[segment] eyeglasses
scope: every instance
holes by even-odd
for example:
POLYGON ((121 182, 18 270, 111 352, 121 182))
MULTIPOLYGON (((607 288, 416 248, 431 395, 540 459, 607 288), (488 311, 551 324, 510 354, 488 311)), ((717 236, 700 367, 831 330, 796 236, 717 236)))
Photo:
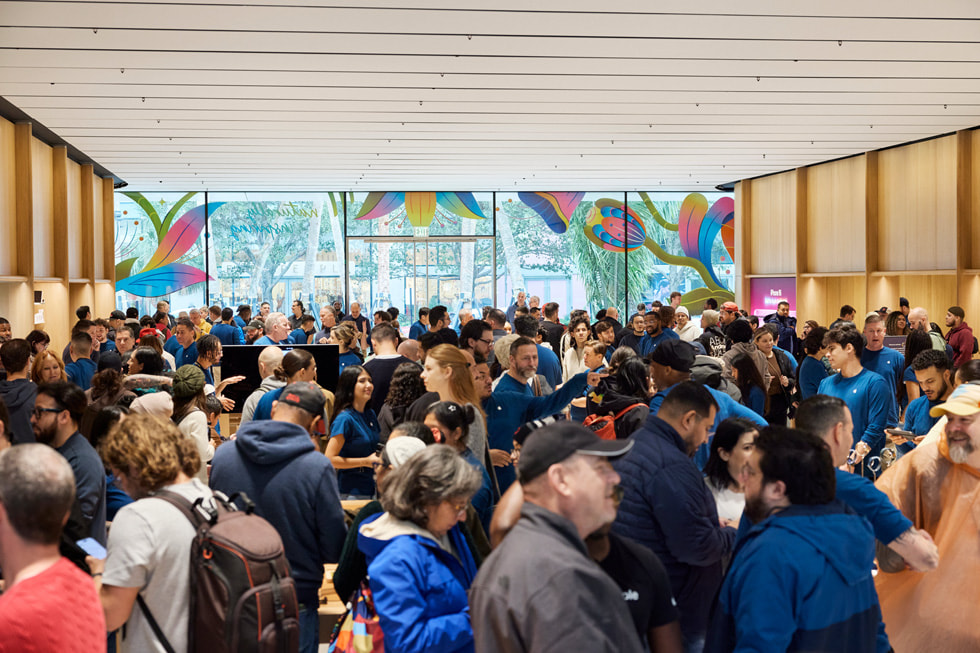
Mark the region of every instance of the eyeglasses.
POLYGON ((454 511, 456 515, 459 515, 465 513, 469 505, 469 501, 465 501, 460 504, 455 503, 447 500, 451 507, 454 511))
POLYGON ((494 341, 493 341, 492 337, 491 339, 480 339, 480 342, 482 342, 488 345, 492 345, 494 341))
POLYGON ((32 412, 33 416, 39 419, 43 413, 59 413, 66 409, 58 408, 49 408, 35 407, 32 412))

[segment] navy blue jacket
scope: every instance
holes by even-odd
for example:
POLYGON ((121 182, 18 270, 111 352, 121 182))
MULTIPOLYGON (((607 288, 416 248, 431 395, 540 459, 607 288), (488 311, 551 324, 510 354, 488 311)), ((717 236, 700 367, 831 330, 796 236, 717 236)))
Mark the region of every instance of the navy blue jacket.
POLYGON ((550 349, 541 345, 536 345, 538 356, 538 366, 537 373, 543 375, 552 389, 557 388, 562 382, 562 368, 561 363, 557 355, 550 349))
POLYGON ((417 534, 397 534, 383 539, 368 536, 371 526, 387 512, 367 518, 359 528, 358 545, 367 558, 370 583, 385 639, 385 649, 405 653, 424 653, 437 651, 441 653, 472 652, 474 647, 467 592, 477 573, 476 564, 465 538, 458 525, 449 531, 448 536, 458 557, 442 549, 433 538, 417 534))
POLYGON ((299 602, 309 605, 317 606, 317 592, 323 582, 323 564, 338 562, 346 535, 346 528, 334 470, 328 459, 316 449, 308 433, 300 426, 285 421, 252 421, 242 424, 235 439, 221 446, 215 451, 210 479, 211 488, 229 494, 244 491, 256 505, 256 513, 270 522, 278 531, 283 541, 286 556, 296 583, 299 602))
POLYGON ((720 527, 715 501, 699 470, 686 452, 686 445, 673 427, 651 413, 643 427, 629 436, 635 443, 631 454, 616 461, 613 466, 620 475, 624 495, 613 530, 650 548, 664 564, 670 578, 672 590, 681 614, 680 624, 686 639, 702 637, 706 629, 711 604, 722 582, 722 560, 731 552, 736 532, 734 528, 720 527))
POLYGON ((881 614, 871 572, 874 554, 874 540, 870 525, 841 502, 835 501, 829 504, 813 506, 792 506, 771 516, 750 529, 745 538, 739 541, 730 569, 721 590, 705 648, 706 653, 737 651, 826 651, 862 653, 889 649, 881 624, 881 614))

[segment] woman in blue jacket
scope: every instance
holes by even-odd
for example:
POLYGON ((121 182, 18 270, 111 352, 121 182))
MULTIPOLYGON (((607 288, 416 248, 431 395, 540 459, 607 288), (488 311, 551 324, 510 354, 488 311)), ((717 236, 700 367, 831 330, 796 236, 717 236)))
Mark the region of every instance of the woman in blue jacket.
POLYGON ((444 445, 431 445, 388 474, 382 482, 381 503, 386 512, 368 520, 360 527, 358 545, 367 558, 369 581, 385 640, 385 649, 402 653, 419 653, 435 651, 446 653, 475 651, 466 592, 477 574, 476 564, 458 525, 465 519, 467 504, 481 484, 480 473, 451 448, 444 445))
POLYGON ((380 439, 380 432, 376 413, 368 406, 374 387, 370 374, 360 365, 350 365, 342 371, 338 381, 334 410, 331 420, 330 438, 324 452, 336 470, 339 490, 342 495, 375 496, 373 464, 380 461, 377 451, 380 439))

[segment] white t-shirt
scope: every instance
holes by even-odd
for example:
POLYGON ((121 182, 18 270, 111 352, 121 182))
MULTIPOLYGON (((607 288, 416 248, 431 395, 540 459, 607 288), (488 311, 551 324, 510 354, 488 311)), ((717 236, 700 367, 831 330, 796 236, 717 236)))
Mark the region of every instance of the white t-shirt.
POLYGON ((738 522, 741 518, 745 504, 745 497, 744 493, 735 492, 726 487, 720 491, 711 483, 706 478, 705 481, 715 500, 719 518, 738 522))
MULTIPOLYGON (((160 627, 177 653, 186 652, 188 644, 190 548, 196 531, 190 521, 174 506, 162 499, 147 497, 121 508, 114 519, 109 534, 103 584, 119 587, 141 587, 140 593, 160 627)), ((121 651, 145 652, 165 650, 154 634, 138 604, 134 603, 132 611, 125 627, 121 651)), ((196 478, 191 482, 163 487, 193 501, 200 497, 212 497, 211 490, 196 478)))

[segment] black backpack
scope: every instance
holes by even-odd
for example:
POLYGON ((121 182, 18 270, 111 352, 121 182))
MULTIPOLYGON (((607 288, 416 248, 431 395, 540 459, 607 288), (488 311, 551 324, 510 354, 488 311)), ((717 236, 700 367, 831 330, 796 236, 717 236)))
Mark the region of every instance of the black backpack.
MULTIPOLYGON (((296 653, 299 647, 298 600, 280 537, 275 528, 260 516, 253 514, 254 504, 242 493, 227 497, 219 492, 213 492, 215 507, 208 506, 201 497, 192 503, 181 495, 165 490, 152 495, 175 505, 189 520, 197 531, 191 545, 190 586, 190 614, 188 632, 188 651, 212 653, 296 653), (246 509, 239 511, 232 502, 241 499, 246 509)), ((174 650, 139 595, 137 601, 154 633, 168 653, 174 650)))

